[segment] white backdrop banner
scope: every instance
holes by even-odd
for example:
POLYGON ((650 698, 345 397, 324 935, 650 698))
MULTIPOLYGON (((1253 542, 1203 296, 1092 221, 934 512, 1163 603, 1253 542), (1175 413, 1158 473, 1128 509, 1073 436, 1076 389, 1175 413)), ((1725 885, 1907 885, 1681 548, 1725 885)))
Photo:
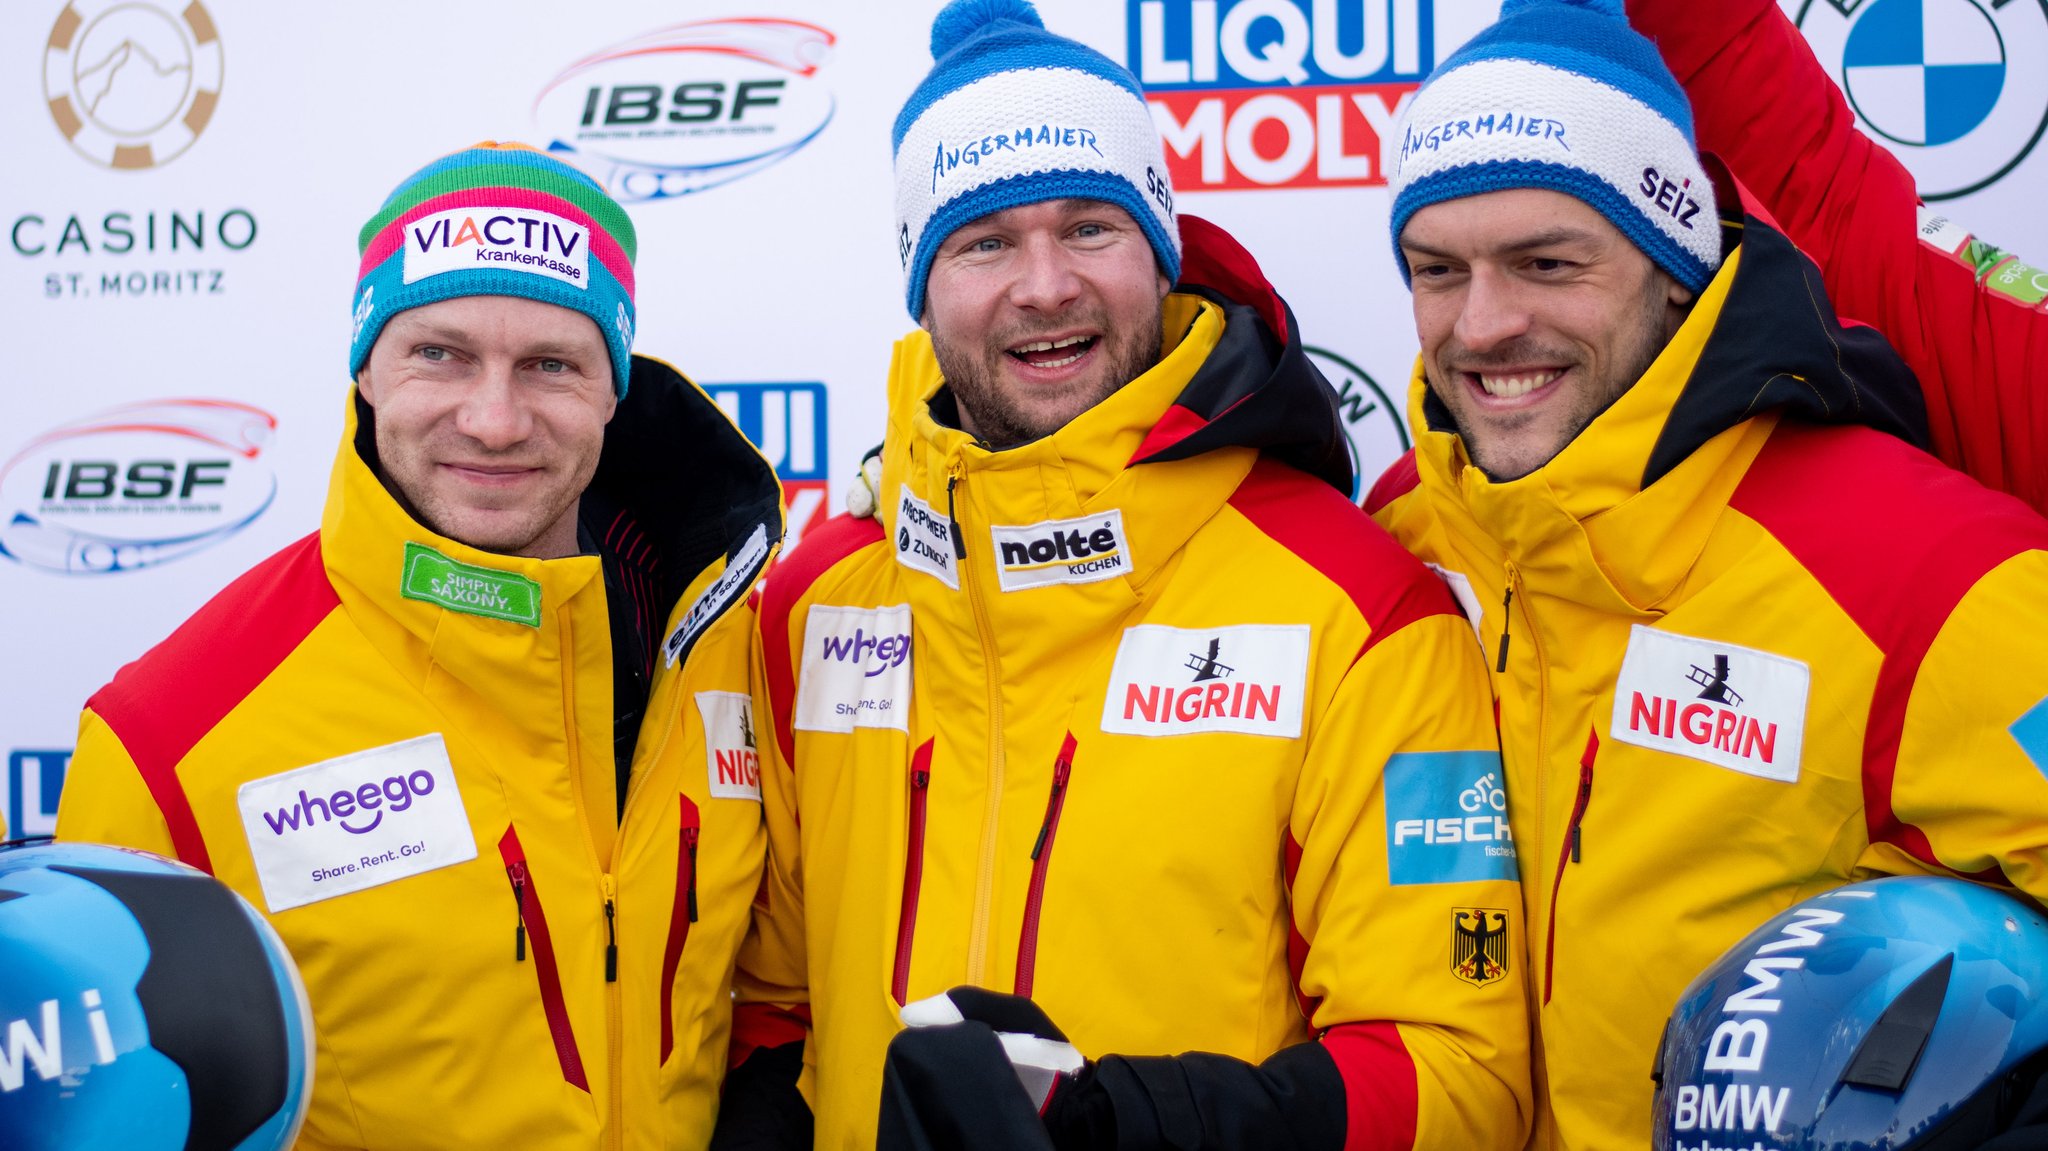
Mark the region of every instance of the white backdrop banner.
MULTIPOLYGON (((640 236, 637 349, 667 359, 701 382, 780 468, 798 534, 823 522, 881 429, 890 342, 908 327, 892 228, 889 123, 929 63, 928 28, 938 0, 856 6, 819 0, 627 0, 599 5, 461 2, 314 6, 221 0, 14 0, 0 8, 0 308, 11 367, 0 400, 0 809, 16 834, 50 831, 80 708, 90 693, 243 570, 316 526, 344 409, 356 232, 397 181, 430 159, 486 138, 552 147, 603 182, 630 210, 640 236)), ((1183 211, 1210 218, 1243 240, 1294 307, 1315 360, 1337 388, 1365 482, 1408 447, 1399 404, 1416 341, 1386 236, 1391 125, 1430 68, 1497 15, 1496 0, 1039 0, 1047 25, 1122 60, 1147 86, 1183 211)), ((2048 230, 2035 207, 2048 162, 2034 147, 2048 118, 2048 0, 1781 0, 1851 97, 1863 129, 1900 154, 1945 214, 2012 251, 2048 256, 2048 230), (1897 28, 1941 29, 1941 50, 1900 67, 1897 28)))

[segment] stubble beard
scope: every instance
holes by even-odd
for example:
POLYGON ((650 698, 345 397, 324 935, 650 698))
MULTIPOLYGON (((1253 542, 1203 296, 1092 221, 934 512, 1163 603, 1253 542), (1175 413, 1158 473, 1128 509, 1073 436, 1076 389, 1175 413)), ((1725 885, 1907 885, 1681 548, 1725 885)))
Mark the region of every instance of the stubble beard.
MULTIPOLYGON (((1023 326, 992 334, 978 347, 955 343, 935 329, 930 335, 942 375, 978 439, 994 450, 1013 448, 1049 436, 1156 365, 1161 356, 1161 309, 1157 309, 1135 332, 1114 334, 1102 313, 1072 317, 1104 333, 1093 350, 1106 369, 1093 380, 1077 380, 1067 389, 1032 405, 1004 392, 1003 369, 1008 347, 1034 339, 1039 333, 1023 326)), ((1054 326, 1040 325, 1047 332, 1054 326)))

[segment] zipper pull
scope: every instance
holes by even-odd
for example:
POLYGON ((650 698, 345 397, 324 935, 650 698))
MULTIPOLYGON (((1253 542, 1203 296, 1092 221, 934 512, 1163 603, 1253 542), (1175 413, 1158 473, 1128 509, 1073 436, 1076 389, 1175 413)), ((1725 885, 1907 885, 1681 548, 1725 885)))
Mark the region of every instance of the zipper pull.
POLYGON ((1516 586, 1509 584, 1506 595, 1501 597, 1501 652, 1493 664, 1494 674, 1507 674, 1507 629, 1513 626, 1514 613, 1507 610, 1507 603, 1516 602, 1516 586))
POLYGON ((1069 733, 1055 762, 1053 780, 1045 815, 1029 856, 1034 863, 1039 859, 1050 831, 1054 815, 1060 805, 1060 799, 1069 779, 1076 742, 1073 736, 1069 733))
POLYGON ((523 962, 525 958, 525 929, 523 919, 523 905, 526 882, 526 869, 523 861, 507 865, 507 870, 515 897, 516 920, 515 929, 515 962, 523 962))
POLYGON ((1589 733, 1589 742, 1582 756, 1580 777, 1575 808, 1579 816, 1573 821, 1570 859, 1574 864, 1582 861, 1582 838, 1584 813, 1589 804, 1593 781, 1593 764, 1599 747, 1597 729, 1589 733))
POLYGON ((956 462, 950 469, 947 487, 947 507, 950 529, 954 544, 956 558, 963 560, 968 557, 961 528, 955 513, 955 490, 964 472, 964 468, 956 462))
POLYGON ((688 921, 694 923, 698 921, 697 885, 696 881, 698 844, 700 832, 699 828, 689 827, 684 830, 684 839, 690 864, 690 874, 686 894, 686 901, 688 921))
POLYGON ((607 933, 607 943, 605 953, 605 978, 608 983, 617 981, 617 950, 615 930, 615 910, 613 894, 614 889, 611 877, 606 875, 603 882, 604 894, 604 911, 607 933))

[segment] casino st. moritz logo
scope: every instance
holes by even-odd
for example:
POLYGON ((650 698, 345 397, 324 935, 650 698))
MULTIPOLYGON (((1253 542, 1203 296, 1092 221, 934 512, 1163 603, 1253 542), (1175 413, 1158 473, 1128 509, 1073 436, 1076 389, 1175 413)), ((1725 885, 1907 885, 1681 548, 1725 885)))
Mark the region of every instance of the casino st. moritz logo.
POLYGON ((1860 127, 1884 143, 1913 174, 1923 199, 1936 201, 1964 195, 1996 182, 2028 156, 2048 126, 2048 0, 1805 0, 1797 16, 1799 27, 1847 97, 1860 127))
POLYGON ((819 136, 835 116, 836 100, 817 73, 831 58, 837 36, 816 24, 773 18, 734 18, 697 21, 663 27, 577 60, 547 84, 533 103, 533 121, 551 151, 564 155, 603 184, 620 202, 639 203, 676 198, 730 183, 787 159, 819 136))
POLYGON ((223 50, 213 20, 204 5, 197 0, 175 9, 127 0, 71 0, 58 15, 45 46, 42 83, 49 114, 72 147, 91 161, 114 169, 139 170, 163 164, 187 150, 205 129, 216 108, 222 84, 223 50))
POLYGON ((102 575, 152 567, 214 546, 251 524, 273 505, 279 484, 264 454, 275 436, 276 416, 247 404, 214 399, 157 399, 122 405, 56 426, 33 438, 0 465, 0 556, 29 567, 67 575, 102 575))
POLYGON ((1305 345, 1303 350, 1335 390, 1354 469, 1353 502, 1362 501, 1383 472, 1411 447, 1402 407, 1360 366, 1330 350, 1305 345))

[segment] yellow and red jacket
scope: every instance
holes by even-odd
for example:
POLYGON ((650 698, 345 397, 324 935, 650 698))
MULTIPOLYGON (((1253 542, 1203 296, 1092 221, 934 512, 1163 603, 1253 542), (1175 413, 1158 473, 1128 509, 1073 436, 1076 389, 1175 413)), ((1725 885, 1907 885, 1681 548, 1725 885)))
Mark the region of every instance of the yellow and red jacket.
POLYGON ((895 347, 879 521, 841 518, 809 537, 763 587, 764 699, 775 737, 761 747, 771 872, 740 969, 741 1009, 809 1007, 802 1091, 815 1110, 818 1146, 873 1145, 885 1052, 903 1004, 966 983, 1032 997, 1088 1057, 1214 1052, 1255 1063, 1313 1038, 1335 1063, 1323 1101, 1337 1118, 1323 1146, 1518 1147, 1527 1126, 1526 1037, 1514 847, 1497 812, 1498 760, 1483 674, 1465 622, 1440 584, 1352 507, 1332 398, 1292 340, 1291 316, 1260 280, 1227 295, 1184 288, 1223 249, 1240 275, 1257 270, 1227 236, 1186 219, 1191 272, 1166 303, 1162 362, 1046 439, 995 453, 933 415, 949 399, 927 335, 914 332, 895 347))
POLYGON ((264 909, 305 977, 318 1049, 303 1148, 661 1148, 707 1144, 729 1043, 731 970, 761 873, 764 844, 751 744, 749 587, 781 534, 780 496, 771 469, 702 392, 667 366, 637 358, 631 386, 610 427, 592 490, 613 493, 632 514, 594 527, 643 558, 652 549, 663 578, 627 594, 664 599, 649 697, 620 817, 613 754, 613 657, 605 583, 597 555, 539 561, 482 552, 424 529, 398 505, 366 463, 373 441, 355 393, 319 531, 246 573, 89 701, 59 814, 59 837, 145 847, 207 870, 264 909))
MULTIPOLYGON (((1460 589, 1493 669, 1514 836, 1522 851, 1537 1040, 1537 1148, 1640 1150, 1651 1141, 1652 1065, 1662 1026, 1688 981, 1764 920, 1812 894, 1879 873, 1942 871, 1998 879, 2048 898, 2048 600, 2048 525, 2014 499, 1990 492, 1873 424, 1906 431, 1915 385, 1880 337, 1836 324, 1814 269, 1781 235, 1753 216, 1729 223, 1741 241, 1647 374, 1546 465, 1520 479, 1494 483, 1476 468, 1417 364, 1409 409, 1418 444, 1367 499, 1377 519, 1460 589)), ((1712 1146, 1770 1145, 1768 1109, 1745 1109, 1697 1135, 1712 1146)))

